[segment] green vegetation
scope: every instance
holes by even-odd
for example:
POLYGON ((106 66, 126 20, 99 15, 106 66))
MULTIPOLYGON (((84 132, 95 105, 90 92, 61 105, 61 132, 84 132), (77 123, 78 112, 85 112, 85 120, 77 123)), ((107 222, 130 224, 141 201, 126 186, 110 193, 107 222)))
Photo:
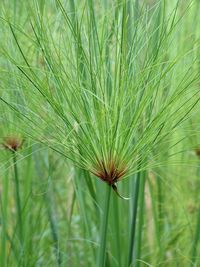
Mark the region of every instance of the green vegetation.
POLYGON ((0 4, 0 148, 0 267, 64 267, 68 266, 126 267, 161 266, 172 267, 200 266, 200 198, 198 192, 200 185, 200 138, 199 113, 200 59, 199 55, 200 35, 199 0, 117 0, 113 1, 75 0, 54 0, 6 1, 2 0, 0 4))

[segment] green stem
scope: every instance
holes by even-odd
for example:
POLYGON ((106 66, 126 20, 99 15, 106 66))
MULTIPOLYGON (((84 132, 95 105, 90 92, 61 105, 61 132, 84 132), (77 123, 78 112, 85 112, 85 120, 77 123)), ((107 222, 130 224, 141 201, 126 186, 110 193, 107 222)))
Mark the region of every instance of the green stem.
POLYGON ((45 198, 46 203, 47 207, 48 218, 49 220, 50 226, 52 237, 54 244, 54 249, 57 262, 58 266, 61 266, 62 264, 62 259, 60 250, 59 245, 58 231, 57 227, 57 223, 54 210, 53 212, 52 209, 52 200, 51 200, 48 192, 45 194, 47 194, 45 198))
POLYGON ((162 183, 162 179, 161 181, 160 177, 157 177, 157 188, 158 202, 157 206, 158 210, 158 229, 157 229, 159 237, 159 259, 160 261, 164 261, 165 255, 163 248, 163 246, 161 246, 161 238, 164 234, 164 200, 164 193, 162 183))
POLYGON ((158 262, 162 261, 164 252, 163 251, 163 247, 161 243, 161 239, 160 236, 161 234, 159 230, 159 223, 157 205, 157 199, 154 194, 154 188, 152 184, 152 182, 148 177, 148 184, 150 195, 152 209, 153 223, 154 221, 155 236, 156 244, 158 253, 157 256, 152 259, 152 261, 154 261, 155 265, 158 262))
POLYGON ((196 263, 197 249, 198 244, 200 237, 200 209, 199 209, 197 218, 197 222, 196 227, 194 239, 192 247, 192 258, 191 267, 193 266, 197 266, 194 264, 196 263))
POLYGON ((138 199, 139 193, 140 181, 140 177, 141 173, 139 171, 136 177, 134 189, 134 197, 133 208, 133 212, 131 226, 130 240, 129 249, 128 267, 133 263, 133 259, 134 245, 135 241, 136 223, 137 215, 138 199))
POLYGON ((14 173, 15 189, 16 205, 17 214, 18 218, 19 234, 19 238, 22 245, 23 238, 23 234, 22 219, 22 213, 20 196, 19 181, 18 171, 17 164, 17 160, 16 153, 17 152, 13 151, 13 157, 14 173))
POLYGON ((159 221, 158 223, 159 227, 159 231, 161 235, 163 231, 163 222, 164 218, 163 205, 163 193, 162 182, 160 178, 158 176, 157 180, 157 184, 158 190, 157 188, 158 196, 158 215, 159 221))
POLYGON ((113 219, 112 223, 113 225, 113 229, 115 233, 115 243, 116 257, 118 261, 119 266, 122 266, 121 259, 121 248, 120 235, 121 231, 120 233, 119 216, 119 202, 118 204, 119 197, 117 195, 113 195, 114 197, 112 203, 113 201, 113 214, 112 219, 113 219))
MULTIPOLYGON (((197 266, 195 265, 196 261, 198 243, 200 238, 200 208, 199 208, 197 216, 196 228, 195 233, 194 240, 192 245, 191 258, 191 267, 193 266, 197 266)), ((197 175, 199 178, 200 172, 200 165, 197 170, 197 175)))
POLYGON ((101 224, 100 235, 100 246, 97 259, 97 267, 104 267, 105 265, 106 246, 106 244, 107 228, 108 224, 109 208, 110 204, 111 186, 108 186, 107 184, 106 188, 104 204, 103 216, 101 224))
MULTIPOLYGON (((80 209, 81 215, 82 219, 83 217, 84 225, 83 229, 84 233, 84 238, 86 238, 86 239, 90 236, 92 236, 92 233, 90 225, 91 219, 91 218, 88 212, 86 212, 86 210, 87 208, 85 195, 83 189, 84 183, 83 179, 78 179, 81 177, 85 178, 84 175, 85 174, 81 169, 77 169, 77 174, 75 177, 74 182, 74 186, 77 202, 78 200, 78 205, 80 209)), ((94 247, 93 246, 91 247, 94 258, 96 259, 96 256, 94 247)), ((87 248, 85 248, 85 252, 83 253, 87 253, 87 248)), ((89 264, 88 262, 87 265, 89 264)))
POLYGON ((145 182, 146 180, 145 173, 146 172, 142 173, 140 180, 140 185, 139 200, 138 207, 139 205, 138 218, 138 225, 137 230, 138 236, 137 234, 136 251, 136 257, 135 267, 139 267, 140 265, 140 261, 137 261, 140 259, 141 251, 142 231, 144 216, 144 209, 145 191, 145 182))
POLYGON ((1 206, 2 224, 1 244, 0 259, 0 266, 4 266, 4 267, 8 266, 6 261, 7 257, 6 240, 7 242, 7 226, 8 208, 8 189, 9 185, 8 182, 9 180, 7 175, 6 174, 3 180, 3 189, 2 200, 0 197, 1 206))

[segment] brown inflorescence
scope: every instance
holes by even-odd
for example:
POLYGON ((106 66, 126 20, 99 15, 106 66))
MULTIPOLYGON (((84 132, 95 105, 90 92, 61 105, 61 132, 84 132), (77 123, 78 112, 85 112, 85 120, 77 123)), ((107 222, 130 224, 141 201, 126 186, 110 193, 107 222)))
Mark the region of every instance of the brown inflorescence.
POLYGON ((195 151, 196 154, 199 158, 200 156, 200 148, 196 148, 195 151))
POLYGON ((95 171, 93 171, 93 174, 100 178, 102 181, 106 182, 106 183, 114 188, 115 187, 115 183, 119 181, 122 178, 126 171, 126 168, 122 168, 117 167, 114 161, 110 161, 110 163, 106 165, 105 164, 102 160, 98 165, 98 169, 97 167, 95 171))
POLYGON ((22 147, 23 143, 23 139, 20 138, 16 136, 8 136, 10 137, 6 137, 4 140, 2 145, 5 146, 3 147, 11 151, 16 151, 22 147))

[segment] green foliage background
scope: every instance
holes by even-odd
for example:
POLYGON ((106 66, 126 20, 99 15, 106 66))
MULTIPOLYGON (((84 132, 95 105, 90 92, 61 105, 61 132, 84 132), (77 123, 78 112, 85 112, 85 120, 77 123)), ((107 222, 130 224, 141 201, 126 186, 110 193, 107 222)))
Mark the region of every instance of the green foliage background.
POLYGON ((198 150, 199 146, 199 50, 200 20, 198 15, 200 4, 198 0, 184 1, 170 0, 152 1, 127 0, 105 1, 54 0, 1 1, 0 6, 0 152, 0 267, 79 266, 117 267, 144 266, 200 266, 200 218, 199 193, 200 179, 198 150), (123 171, 124 175, 115 181, 119 194, 131 198, 127 200, 121 199, 108 184, 97 177, 100 172, 106 181, 110 179, 112 167, 117 172, 123 171), (24 141, 22 147, 16 151, 4 148, 8 137, 18 138, 24 141))

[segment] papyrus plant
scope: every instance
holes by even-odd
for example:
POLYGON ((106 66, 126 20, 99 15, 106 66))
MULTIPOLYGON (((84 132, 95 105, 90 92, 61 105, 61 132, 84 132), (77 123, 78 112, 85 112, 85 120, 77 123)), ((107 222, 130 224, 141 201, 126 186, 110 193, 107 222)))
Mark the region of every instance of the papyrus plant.
MULTIPOLYGON (((105 256, 105 245, 110 192, 111 187, 117 192, 117 182, 131 175, 147 168, 152 162, 153 152, 159 143, 171 135, 199 101, 199 95, 196 86, 199 80, 199 75, 194 66, 196 59, 193 47, 187 51, 179 50, 179 33, 181 22, 190 6, 182 11, 182 20, 178 15, 178 4, 170 10, 165 10, 165 1, 158 2, 155 6, 147 8, 136 1, 115 1, 103 4, 101 1, 97 3, 90 0, 77 2, 71 1, 67 4, 60 0, 41 5, 36 1, 28 1, 27 5, 28 11, 27 17, 21 18, 21 22, 16 25, 6 12, 2 19, 2 26, 5 32, 6 41, 1 46, 2 54, 9 66, 3 66, 3 89, 8 87, 10 78, 13 79, 12 90, 1 90, 1 101, 9 106, 26 124, 26 134, 72 160, 74 164, 88 171, 98 177, 109 185, 106 200, 104 217, 101 231, 102 237, 98 262, 98 266, 104 266, 105 256), (58 13, 58 17, 52 16, 52 12, 58 13)), ((131 254, 129 264, 133 261, 131 254)))

